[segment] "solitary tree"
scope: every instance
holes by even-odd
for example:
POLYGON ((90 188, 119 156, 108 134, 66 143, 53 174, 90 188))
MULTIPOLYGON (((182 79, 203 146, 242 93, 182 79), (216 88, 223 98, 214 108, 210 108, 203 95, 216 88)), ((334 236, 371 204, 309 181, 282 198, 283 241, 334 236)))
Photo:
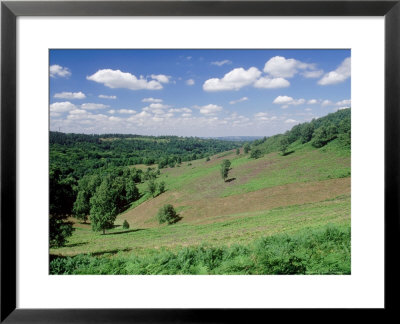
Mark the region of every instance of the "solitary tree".
POLYGON ((286 136, 284 137, 280 140, 280 150, 282 153, 282 155, 286 155, 287 154, 287 150, 289 146, 289 142, 287 137, 286 136))
POLYGON ((128 220, 124 220, 122 227, 124 229, 129 229, 130 226, 128 222, 126 221, 128 220))
POLYGON ((226 159, 222 161, 220 172, 221 170, 221 175, 224 181, 226 181, 226 179, 228 176, 228 175, 230 168, 231 162, 228 160, 226 159))
POLYGON ((166 185, 164 181, 161 181, 159 184, 159 193, 161 194, 165 192, 165 187, 166 185))
POLYGON ((154 197, 155 197, 155 194, 157 189, 157 185, 155 181, 151 179, 150 181, 149 179, 148 186, 148 190, 150 194, 154 197))
POLYGON ((238 147, 236 150, 236 155, 239 155, 240 153, 240 151, 238 147))
POLYGON ((98 231, 102 230, 104 235, 106 229, 112 228, 117 215, 117 207, 115 203, 115 192, 112 188, 111 182, 109 178, 105 178, 97 189, 94 195, 90 200, 91 207, 90 212, 90 218, 93 231, 98 231))
POLYGON ((255 149, 251 151, 250 157, 256 159, 260 158, 262 155, 262 153, 260 149, 255 149))
POLYGON ((250 146, 248 143, 244 145, 244 153, 247 154, 250 150, 250 146))
POLYGON ((158 220, 160 224, 167 222, 168 224, 172 224, 177 221, 179 217, 174 208, 171 204, 167 204, 165 205, 159 209, 157 216, 158 220))

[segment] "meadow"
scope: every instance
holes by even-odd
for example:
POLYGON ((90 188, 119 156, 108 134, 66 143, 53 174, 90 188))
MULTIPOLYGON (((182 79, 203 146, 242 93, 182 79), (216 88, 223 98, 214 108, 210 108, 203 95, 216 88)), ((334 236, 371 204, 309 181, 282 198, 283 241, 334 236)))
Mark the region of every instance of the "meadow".
MULTIPOLYGON (((51 249, 51 273, 75 274, 79 273, 158 274, 214 274, 315 273, 350 274, 350 209, 351 204, 350 151, 337 140, 318 150, 307 143, 294 142, 291 146, 292 153, 283 157, 279 152, 269 153, 258 159, 252 159, 241 150, 238 156, 234 150, 212 156, 209 160, 201 159, 183 163, 178 167, 162 169, 158 179, 166 183, 166 191, 154 198, 148 192, 117 217, 114 228, 107 231, 105 236, 91 230, 91 226, 73 219, 75 230, 65 246, 51 249), (159 224, 156 217, 157 210, 166 203, 170 203, 176 208, 181 220, 173 225, 159 224), (262 268, 259 263, 266 258, 260 251, 260 245, 267 246, 275 263, 280 264, 274 268, 262 268), (232 163, 228 181, 224 183, 219 174, 220 162, 228 158, 232 163), (123 221, 130 223, 130 229, 122 229, 123 221), (289 265, 297 262, 297 268, 289 265)), ((145 192, 146 182, 138 185, 139 191, 145 192)))
POLYGON ((90 136, 55 133, 50 193, 51 225, 50 274, 351 274, 351 190, 350 109, 345 109, 307 123, 296 125, 287 133, 243 143, 193 138, 161 137, 131 137, 127 135, 90 136), (64 156, 71 156, 67 167, 58 168, 64 156), (172 213, 168 217, 164 214, 167 209, 172 213), (90 169, 90 165, 97 165, 97 170, 90 169))

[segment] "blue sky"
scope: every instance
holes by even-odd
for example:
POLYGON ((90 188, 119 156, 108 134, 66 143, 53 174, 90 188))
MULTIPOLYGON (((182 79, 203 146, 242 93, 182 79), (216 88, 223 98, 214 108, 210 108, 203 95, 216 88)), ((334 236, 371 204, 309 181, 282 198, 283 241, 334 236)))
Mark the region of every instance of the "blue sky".
POLYGON ((79 133, 122 133, 150 135, 207 136, 269 136, 286 131, 297 124, 317 118, 351 105, 351 54, 349 50, 155 50, 50 50, 50 130, 79 133))

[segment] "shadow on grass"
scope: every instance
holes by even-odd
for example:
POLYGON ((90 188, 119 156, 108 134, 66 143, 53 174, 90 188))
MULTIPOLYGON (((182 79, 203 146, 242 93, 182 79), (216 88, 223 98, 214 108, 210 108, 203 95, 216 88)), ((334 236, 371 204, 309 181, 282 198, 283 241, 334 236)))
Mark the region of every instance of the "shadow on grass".
POLYGON ((101 256, 107 254, 109 254, 113 255, 118 253, 119 252, 129 252, 133 249, 131 248, 124 248, 126 249, 121 249, 107 250, 99 252, 95 252, 89 253, 89 255, 94 256, 101 256))
POLYGON ((291 154, 295 152, 294 150, 290 151, 289 151, 283 154, 282 155, 282 156, 286 156, 291 154))
POLYGON ((233 181, 237 179, 235 178, 231 178, 224 181, 228 183, 233 181))
POLYGON ((167 225, 171 225, 176 223, 183 219, 183 217, 178 214, 177 215, 174 220, 170 223, 167 225))
POLYGON ((75 247, 82 246, 88 244, 88 242, 82 242, 78 243, 66 244, 65 247, 75 247))
POLYGON ((113 232, 106 233, 103 235, 111 235, 124 234, 134 232, 145 230, 146 229, 130 229, 132 230, 127 230, 123 231, 113 232))

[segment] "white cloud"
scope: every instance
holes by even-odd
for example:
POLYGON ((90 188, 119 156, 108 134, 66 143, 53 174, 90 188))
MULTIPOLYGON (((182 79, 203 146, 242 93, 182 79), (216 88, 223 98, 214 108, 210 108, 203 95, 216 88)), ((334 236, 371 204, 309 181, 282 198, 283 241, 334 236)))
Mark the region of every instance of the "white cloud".
POLYGON ((77 108, 75 105, 68 101, 64 102, 57 102, 50 105, 50 111, 53 112, 58 113, 65 112, 76 109, 77 108))
POLYGON ((266 62, 264 68, 264 72, 276 78, 291 78, 301 70, 308 70, 315 71, 315 64, 304 63, 300 61, 293 59, 287 59, 281 56, 275 56, 266 62))
POLYGON ((109 110, 108 113, 113 114, 116 112, 113 108, 112 110, 109 110))
POLYGON ((71 99, 82 99, 86 98, 86 95, 84 93, 80 92, 60 92, 62 93, 57 93, 53 96, 54 98, 71 99))
POLYGON ((121 109, 117 111, 121 114, 135 114, 136 112, 135 110, 129 109, 121 109))
POLYGON ((312 71, 305 71, 300 74, 306 78, 317 78, 321 77, 324 72, 323 70, 316 70, 312 71))
POLYGON ((321 106, 325 107, 326 106, 333 105, 334 103, 330 100, 326 100, 328 99, 324 100, 321 104, 321 106))
POLYGON ((168 84, 169 82, 170 76, 168 76, 161 74, 157 75, 153 74, 152 73, 151 78, 157 80, 158 82, 168 84))
POLYGON ((195 84, 195 81, 192 79, 188 79, 186 82, 187 85, 191 86, 195 84))
POLYGON ((209 105, 201 106, 194 107, 199 109, 201 114, 208 115, 213 115, 222 110, 223 108, 220 106, 213 104, 207 104, 209 105))
POLYGON ((350 99, 347 99, 343 100, 336 102, 336 105, 339 106, 347 106, 347 107, 351 106, 351 101, 350 99))
POLYGON ((106 95, 102 95, 102 94, 98 96, 99 98, 106 99, 116 99, 118 98, 114 95, 109 95, 111 96, 106 95))
POLYGON ((270 115, 266 112, 259 112, 254 115, 254 116, 256 120, 264 122, 268 121, 272 121, 277 120, 277 117, 275 116, 268 116, 270 115))
POLYGON ((93 103, 85 103, 80 106, 83 109, 87 110, 104 109, 109 107, 108 105, 93 103))
POLYGON ((142 102, 146 102, 159 103, 163 101, 162 99, 149 98, 146 98, 142 99, 142 102))
POLYGON ((251 84, 255 82, 257 78, 262 74, 256 67, 251 67, 247 70, 240 68, 236 68, 224 75, 224 77, 220 79, 216 78, 209 79, 204 82, 203 87, 204 91, 217 91, 234 90, 238 90, 243 87, 251 84))
POLYGON ((289 119, 285 120, 285 123, 297 123, 297 121, 293 119, 289 119))
POLYGON ((60 65, 55 64, 55 65, 50 66, 50 77, 56 78, 54 77, 68 77, 72 74, 71 73, 68 68, 60 66, 60 65))
POLYGON ((285 79, 280 77, 278 78, 271 78, 267 76, 268 77, 262 77, 259 79, 254 83, 254 87, 259 88, 273 89, 276 88, 282 88, 290 86, 290 82, 289 81, 285 79))
POLYGON ((247 101, 248 99, 248 97, 242 97, 242 98, 235 100, 230 101, 229 103, 231 104, 235 104, 240 102, 247 101))
POLYGON ((310 108, 306 108, 305 111, 312 111, 312 109, 310 108))
POLYGON ((72 110, 68 113, 74 115, 80 115, 85 114, 88 112, 85 110, 79 109, 76 109, 72 110))
POLYGON ((193 116, 189 113, 184 113, 180 116, 184 118, 189 118, 193 116))
POLYGON ((113 122, 120 122, 122 119, 120 117, 111 116, 107 118, 109 119, 108 120, 112 121, 113 122))
POLYGON ((151 103, 150 105, 143 108, 142 110, 145 112, 153 113, 159 115, 160 115, 167 113, 163 110, 165 109, 170 107, 170 106, 159 103, 151 103))
POLYGON ((310 101, 309 99, 307 103, 310 104, 316 104, 320 101, 316 99, 310 99, 310 101))
POLYGON ((213 65, 222 66, 226 64, 230 64, 233 62, 229 60, 223 60, 221 61, 215 61, 210 63, 213 65))
POLYGON ((187 108, 173 108, 169 110, 169 112, 173 113, 177 112, 175 113, 191 113, 192 111, 191 109, 187 108))
POLYGON ((124 88, 132 90, 140 90, 144 89, 149 90, 158 90, 163 88, 162 84, 158 81, 154 80, 149 81, 142 76, 139 77, 139 79, 134 75, 127 72, 123 72, 119 70, 106 69, 98 70, 98 71, 92 75, 85 77, 89 80, 101 83, 110 88, 124 88))
POLYGON ((295 99, 291 97, 287 96, 279 96, 275 98, 273 102, 274 104, 278 104, 283 105, 281 108, 285 109, 289 107, 289 105, 300 105, 305 103, 306 101, 306 100, 302 98, 298 99, 295 99))
POLYGON ((351 59, 352 58, 348 57, 340 64, 336 70, 326 73, 318 82, 319 85, 327 85, 336 84, 342 82, 343 82, 351 76, 351 59))
POLYGON ((341 110, 351 108, 347 106, 343 106, 345 107, 340 107, 336 110, 341 110))

